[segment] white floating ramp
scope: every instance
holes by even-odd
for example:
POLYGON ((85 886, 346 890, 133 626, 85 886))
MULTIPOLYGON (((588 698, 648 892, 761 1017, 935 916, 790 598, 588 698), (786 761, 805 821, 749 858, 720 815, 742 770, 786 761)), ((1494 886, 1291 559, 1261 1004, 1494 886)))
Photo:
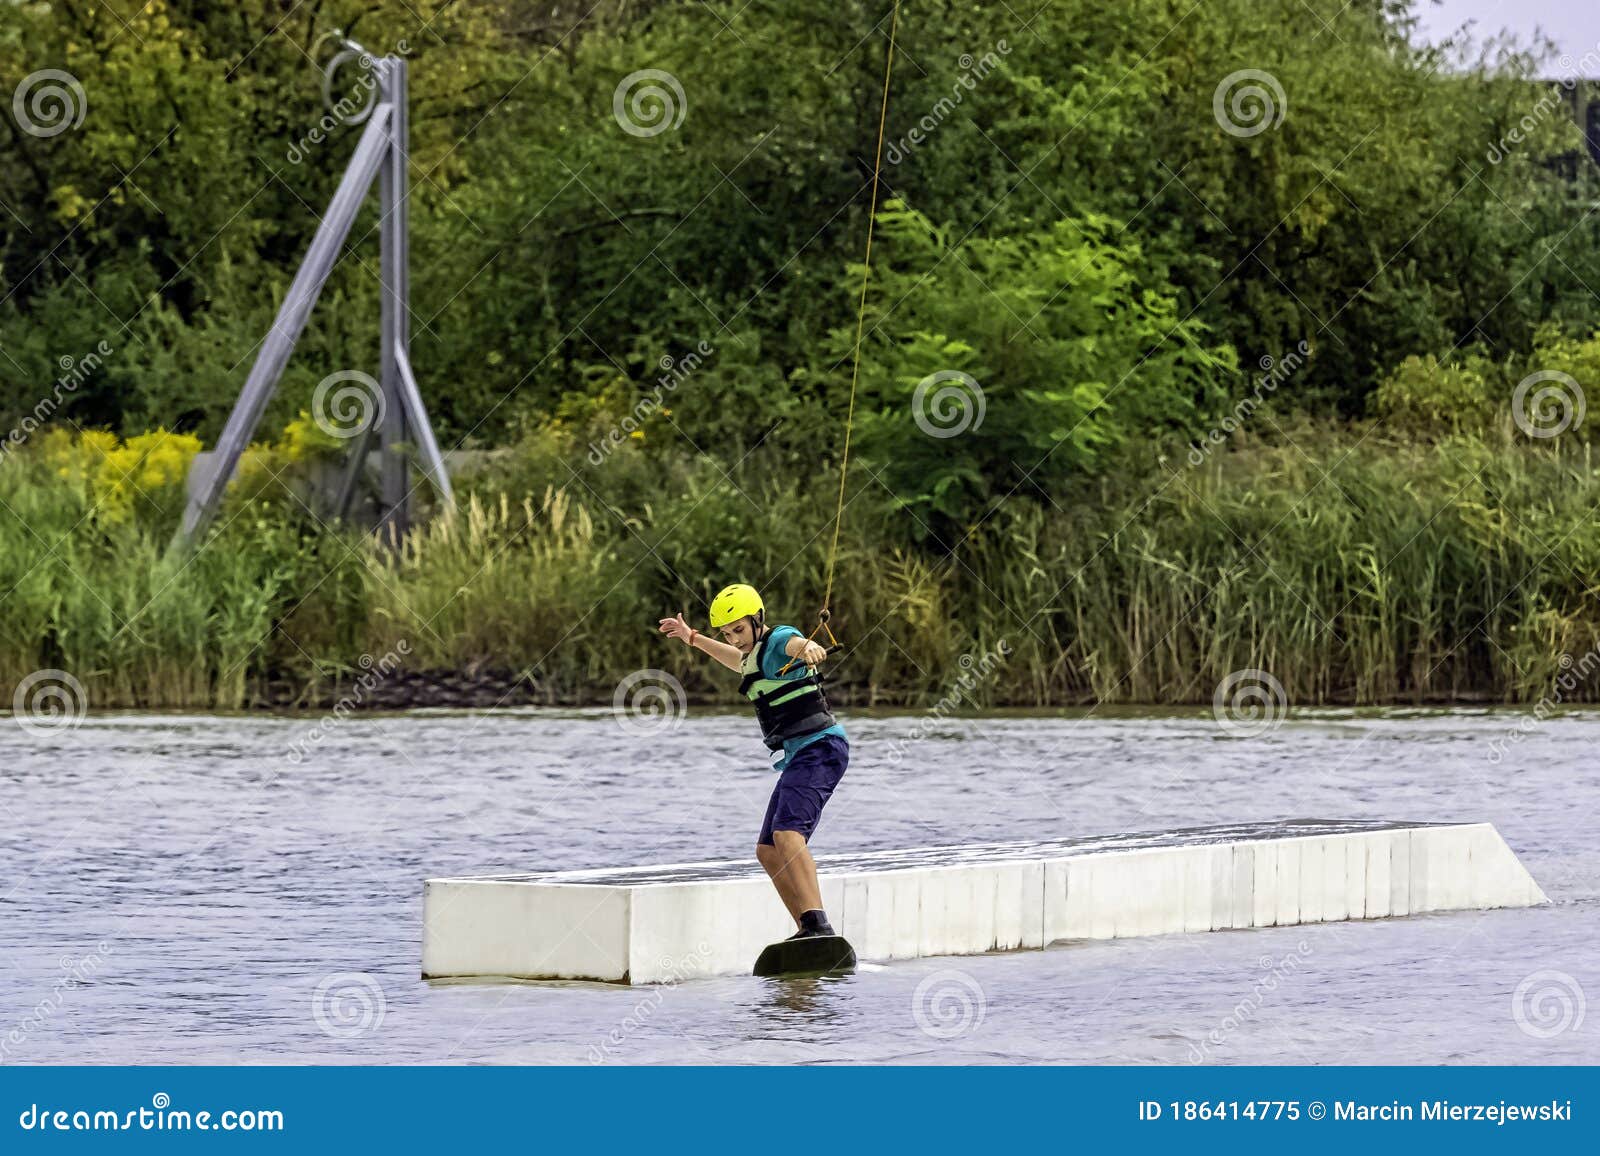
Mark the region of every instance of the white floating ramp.
MULTIPOLYGON (((883 960, 1043 947, 1055 942, 1399 916, 1424 912, 1538 905, 1549 900, 1492 825, 1303 819, 1032 843, 1020 842, 824 856, 817 861, 829 919, 865 959, 883 960)), ((642 984, 748 972, 762 947, 791 933, 794 927, 765 875, 753 860, 648 867, 429 880, 425 883, 423 977, 567 978, 642 984)))

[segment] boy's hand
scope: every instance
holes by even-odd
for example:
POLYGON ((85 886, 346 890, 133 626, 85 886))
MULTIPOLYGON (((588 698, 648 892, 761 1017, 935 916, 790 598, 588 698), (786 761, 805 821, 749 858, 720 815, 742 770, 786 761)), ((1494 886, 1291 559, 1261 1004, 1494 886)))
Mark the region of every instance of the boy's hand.
POLYGON ((660 632, 671 638, 681 640, 687 644, 695 633, 687 624, 681 611, 678 616, 660 619, 660 632))
POLYGON ((808 666, 813 666, 819 664, 827 657, 828 651, 822 644, 808 639, 797 657, 798 661, 808 666))

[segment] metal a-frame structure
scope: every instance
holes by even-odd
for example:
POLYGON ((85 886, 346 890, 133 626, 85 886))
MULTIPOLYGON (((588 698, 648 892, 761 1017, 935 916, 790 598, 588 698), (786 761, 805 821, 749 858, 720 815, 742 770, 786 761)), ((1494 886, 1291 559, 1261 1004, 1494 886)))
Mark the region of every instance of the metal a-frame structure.
POLYGON ((382 214, 380 228, 382 298, 379 415, 356 435, 333 502, 334 517, 347 517, 374 440, 380 449, 378 532, 396 543, 410 528, 410 461, 401 444, 414 445, 422 469, 447 507, 455 502, 448 475, 412 370, 409 354, 409 209, 407 63, 400 56, 371 57, 360 45, 337 34, 341 50, 328 67, 325 83, 342 59, 369 58, 377 86, 361 138, 257 356, 214 451, 197 455, 188 478, 188 502, 171 548, 183 550, 200 537, 218 512, 228 483, 257 426, 375 178, 378 182, 382 214))

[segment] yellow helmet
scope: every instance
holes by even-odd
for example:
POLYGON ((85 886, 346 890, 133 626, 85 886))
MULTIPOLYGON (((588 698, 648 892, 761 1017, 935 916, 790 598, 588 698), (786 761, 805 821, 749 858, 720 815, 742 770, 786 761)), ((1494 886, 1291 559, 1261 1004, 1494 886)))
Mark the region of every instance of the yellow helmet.
POLYGON ((744 584, 734 584, 726 587, 716 595, 710 606, 709 621, 712 628, 720 628, 747 616, 761 616, 764 612, 764 605, 758 592, 751 586, 744 584))

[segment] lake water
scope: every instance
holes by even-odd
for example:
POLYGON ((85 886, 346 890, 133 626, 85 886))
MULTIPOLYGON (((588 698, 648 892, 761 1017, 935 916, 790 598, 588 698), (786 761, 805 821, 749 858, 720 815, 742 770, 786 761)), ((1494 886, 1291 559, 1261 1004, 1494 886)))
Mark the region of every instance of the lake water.
POLYGON ((772 779, 749 717, 695 710, 672 729, 644 736, 603 712, 520 711, 359 716, 313 732, 317 719, 139 714, 88 717, 75 729, 37 736, 12 723, 0 730, 0 1063, 632 1063, 1600 1063, 1600 942, 1600 715, 1576 713, 1522 729, 1531 716, 1497 712, 1301 712, 1259 738, 1225 736, 1207 713, 1007 715, 931 724, 922 715, 846 716, 855 758, 813 844, 819 852, 1079 835, 1298 817, 1492 821, 1552 899, 1550 907, 1073 944, 1011 954, 895 962, 824 980, 707 979, 654 989, 587 984, 425 983, 419 979, 421 886, 425 877, 749 857, 772 779))

